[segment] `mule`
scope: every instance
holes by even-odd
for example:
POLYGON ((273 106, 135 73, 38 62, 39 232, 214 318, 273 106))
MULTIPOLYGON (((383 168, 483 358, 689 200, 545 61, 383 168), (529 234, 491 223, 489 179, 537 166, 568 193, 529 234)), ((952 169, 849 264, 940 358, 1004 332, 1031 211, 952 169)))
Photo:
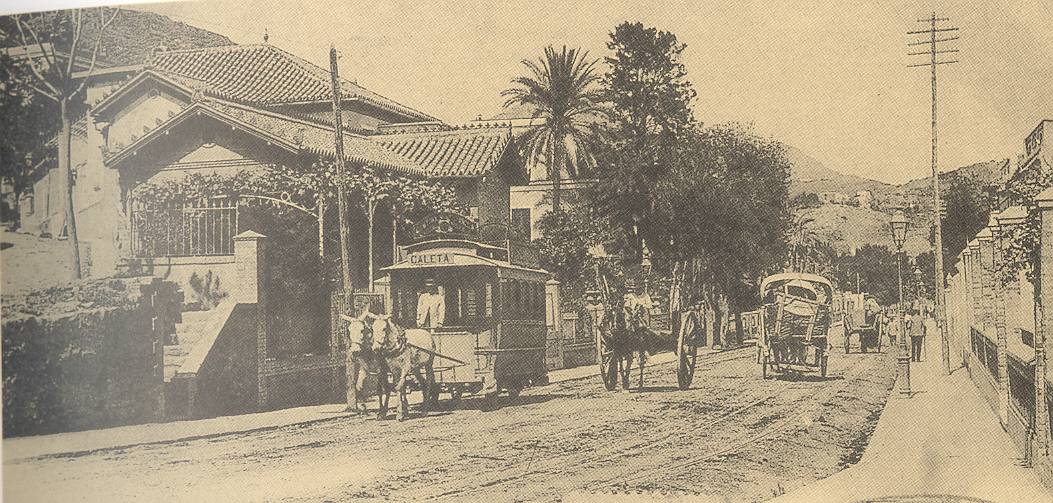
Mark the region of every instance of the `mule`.
POLYGON ((359 414, 368 413, 366 387, 369 374, 375 374, 378 380, 377 395, 380 404, 381 418, 386 409, 388 396, 387 385, 387 377, 388 371, 384 360, 373 350, 372 339, 372 322, 375 316, 366 311, 357 318, 343 317, 348 323, 348 335, 346 348, 347 390, 347 407, 344 411, 359 414))
MULTIPOLYGON (((413 374, 422 389, 423 399, 421 410, 426 412, 436 399, 434 367, 435 344, 429 331, 422 329, 405 329, 397 325, 389 315, 379 315, 373 320, 372 333, 373 352, 382 360, 393 377, 393 388, 398 395, 397 418, 400 422, 406 418, 408 411, 407 389, 409 376, 413 374)), ((386 401, 382 406, 381 416, 386 412, 386 401)))

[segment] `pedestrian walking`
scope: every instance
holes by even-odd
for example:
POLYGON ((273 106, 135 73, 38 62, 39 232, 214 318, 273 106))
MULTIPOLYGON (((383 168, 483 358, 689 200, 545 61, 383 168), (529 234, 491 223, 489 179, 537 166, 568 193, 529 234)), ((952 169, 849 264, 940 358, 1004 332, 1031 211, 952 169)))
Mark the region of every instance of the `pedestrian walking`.
MULTIPOLYGON (((939 334, 939 325, 934 315, 934 311, 930 309, 927 314, 928 314, 925 319, 924 334, 925 337, 931 335, 935 336, 939 334)), ((927 357, 927 353, 925 349, 924 338, 923 339, 918 350, 919 354, 919 361, 921 356, 927 357)))
POLYGON ((911 361, 916 362, 921 362, 921 350, 923 345, 926 327, 926 316, 923 312, 919 313, 917 309, 915 309, 909 321, 908 332, 910 336, 911 350, 911 361))

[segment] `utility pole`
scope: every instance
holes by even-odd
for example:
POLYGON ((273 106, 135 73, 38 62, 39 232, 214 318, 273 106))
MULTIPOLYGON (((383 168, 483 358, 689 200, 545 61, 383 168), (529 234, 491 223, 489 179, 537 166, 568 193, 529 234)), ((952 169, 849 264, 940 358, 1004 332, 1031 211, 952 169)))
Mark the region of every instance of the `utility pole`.
POLYGON ((337 50, 331 45, 330 56, 332 97, 333 105, 335 146, 335 166, 337 181, 338 224, 339 228, 342 278, 345 300, 349 309, 353 307, 351 303, 351 295, 353 288, 349 258, 350 254, 347 215, 347 197, 345 187, 345 173, 342 122, 340 100, 340 88, 337 61, 337 50))
POLYGON ((958 40, 957 27, 939 26, 939 23, 950 21, 946 18, 939 18, 934 11, 930 18, 917 20, 928 25, 927 29, 907 32, 909 36, 926 35, 928 36, 908 43, 908 46, 929 46, 927 51, 908 52, 908 56, 929 56, 929 62, 909 65, 907 67, 929 67, 931 71, 931 124, 932 130, 931 163, 933 200, 935 277, 937 310, 936 315, 941 334, 941 357, 945 373, 950 374, 949 346, 946 322, 946 309, 944 267, 942 239, 941 198, 939 187, 937 156, 937 67, 941 65, 957 63, 957 60, 939 60, 938 55, 959 52, 957 48, 943 48, 937 44, 958 40))

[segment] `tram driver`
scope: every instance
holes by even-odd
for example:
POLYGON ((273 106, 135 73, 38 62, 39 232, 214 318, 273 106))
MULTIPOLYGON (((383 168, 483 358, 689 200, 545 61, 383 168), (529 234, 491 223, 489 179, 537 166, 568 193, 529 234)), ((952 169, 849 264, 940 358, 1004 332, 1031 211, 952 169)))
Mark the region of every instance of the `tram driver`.
POLYGON ((417 313, 417 327, 423 329, 429 329, 438 328, 443 326, 446 310, 444 295, 441 294, 433 279, 429 278, 424 281, 424 287, 418 298, 416 313, 417 313))

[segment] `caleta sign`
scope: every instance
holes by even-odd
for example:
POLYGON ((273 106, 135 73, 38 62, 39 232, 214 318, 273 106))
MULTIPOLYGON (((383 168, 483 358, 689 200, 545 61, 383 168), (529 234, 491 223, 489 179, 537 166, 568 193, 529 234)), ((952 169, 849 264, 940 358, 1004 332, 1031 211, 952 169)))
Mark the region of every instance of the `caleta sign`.
POLYGON ((416 253, 418 254, 413 254, 408 257, 408 263, 416 265, 445 265, 454 263, 452 255, 449 253, 416 253))

